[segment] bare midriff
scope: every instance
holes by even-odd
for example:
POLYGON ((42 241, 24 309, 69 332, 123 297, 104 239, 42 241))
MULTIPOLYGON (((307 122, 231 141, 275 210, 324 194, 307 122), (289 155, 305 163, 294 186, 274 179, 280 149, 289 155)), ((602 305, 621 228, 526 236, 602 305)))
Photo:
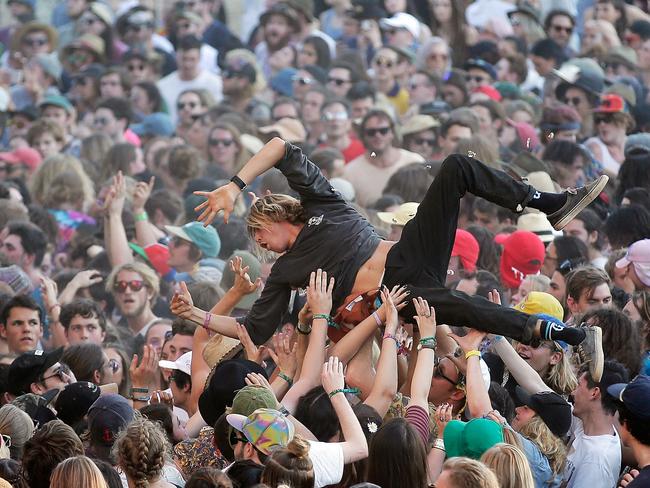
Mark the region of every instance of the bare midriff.
POLYGON ((372 255, 362 266, 357 273, 351 295, 359 295, 371 290, 379 288, 381 284, 385 268, 386 259, 389 251, 396 242, 392 241, 386 241, 382 240, 372 255))

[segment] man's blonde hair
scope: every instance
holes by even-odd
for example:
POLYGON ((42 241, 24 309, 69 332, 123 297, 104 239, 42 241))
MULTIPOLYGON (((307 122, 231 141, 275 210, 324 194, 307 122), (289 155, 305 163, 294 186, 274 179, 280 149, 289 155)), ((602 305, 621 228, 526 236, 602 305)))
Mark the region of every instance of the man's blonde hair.
POLYGON ((257 200, 251 207, 250 212, 246 220, 249 234, 252 238, 256 230, 260 230, 268 227, 271 223, 286 222, 297 225, 306 223, 307 219, 305 211, 299 200, 287 195, 279 194, 271 194, 257 200))
POLYGON ((158 276, 154 270, 145 264, 138 262, 131 262, 114 268, 111 272, 106 281, 106 290, 109 294, 113 292, 113 287, 118 275, 121 271, 128 271, 135 272, 141 275, 145 285, 152 291, 152 297, 149 303, 153 304, 159 294, 160 280, 158 276))

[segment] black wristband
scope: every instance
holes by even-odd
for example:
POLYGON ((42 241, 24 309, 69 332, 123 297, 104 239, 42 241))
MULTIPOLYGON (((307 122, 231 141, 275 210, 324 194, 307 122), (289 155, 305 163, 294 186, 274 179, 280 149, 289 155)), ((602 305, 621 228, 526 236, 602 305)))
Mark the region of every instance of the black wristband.
POLYGON ((236 184, 242 192, 247 186, 247 184, 240 178, 236 175, 229 180, 232 182, 236 184))

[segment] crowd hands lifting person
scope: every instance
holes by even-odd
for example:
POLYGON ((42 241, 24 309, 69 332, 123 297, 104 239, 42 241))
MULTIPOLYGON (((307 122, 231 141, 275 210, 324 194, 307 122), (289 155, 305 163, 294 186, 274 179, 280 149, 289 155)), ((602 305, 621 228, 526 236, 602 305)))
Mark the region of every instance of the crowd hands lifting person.
POLYGON ((0 26, 0 487, 323 487, 650 488, 650 15, 647 3, 597 0, 591 2, 412 0, 213 0, 166 2, 64 1, 7 0, 0 26))

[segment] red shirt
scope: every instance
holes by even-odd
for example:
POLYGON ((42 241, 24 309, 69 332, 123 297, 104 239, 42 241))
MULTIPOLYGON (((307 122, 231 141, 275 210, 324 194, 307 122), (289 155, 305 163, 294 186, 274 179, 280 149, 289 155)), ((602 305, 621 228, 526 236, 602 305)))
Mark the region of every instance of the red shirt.
POLYGON ((361 155, 365 152, 365 148, 363 144, 360 140, 351 137, 351 142, 349 146, 342 151, 346 164, 361 155))

